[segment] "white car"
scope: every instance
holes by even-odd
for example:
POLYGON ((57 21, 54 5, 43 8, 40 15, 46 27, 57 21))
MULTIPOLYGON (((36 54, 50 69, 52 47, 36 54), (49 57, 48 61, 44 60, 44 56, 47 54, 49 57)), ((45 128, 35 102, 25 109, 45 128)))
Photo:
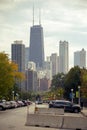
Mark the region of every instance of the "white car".
POLYGON ((10 101, 10 107, 13 108, 17 108, 18 106, 16 101, 10 101))
POLYGON ((44 102, 41 100, 39 100, 34 103, 38 104, 42 104, 44 102))
POLYGON ((0 101, 0 110, 5 110, 10 108, 10 102, 5 100, 1 100, 3 101, 0 101))
POLYGON ((4 104, 1 100, 0 103, 0 110, 6 110, 6 107, 5 102, 4 104))

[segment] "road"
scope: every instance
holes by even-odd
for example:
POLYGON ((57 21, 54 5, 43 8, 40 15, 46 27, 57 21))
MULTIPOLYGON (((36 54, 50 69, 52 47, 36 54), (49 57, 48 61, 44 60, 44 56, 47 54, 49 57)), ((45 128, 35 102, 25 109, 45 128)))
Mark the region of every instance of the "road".
MULTIPOLYGON (((21 108, 11 109, 4 111, 0 111, 0 130, 45 130, 43 129, 50 130, 56 130, 55 128, 51 128, 37 127, 25 126, 27 113, 28 111, 28 107, 23 107, 21 108)), ((34 109, 35 105, 31 105, 30 107, 29 105, 29 112, 32 113, 34 112, 34 109)), ((77 114, 77 116, 83 116, 81 114, 77 114)), ((66 113, 66 115, 69 114, 67 115, 72 115, 70 114, 72 113, 66 113)), ((72 114, 73 116, 76 116, 76 114, 72 114)), ((40 105, 38 105, 42 107, 44 106, 40 105)), ((58 130, 60 130, 60 129, 56 129, 58 130)))

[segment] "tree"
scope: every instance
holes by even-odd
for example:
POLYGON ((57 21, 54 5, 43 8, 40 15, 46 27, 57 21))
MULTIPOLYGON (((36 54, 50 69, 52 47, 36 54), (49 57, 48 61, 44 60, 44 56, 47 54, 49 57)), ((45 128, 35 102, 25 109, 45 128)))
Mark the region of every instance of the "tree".
POLYGON ((81 69, 77 66, 76 65, 73 69, 72 67, 66 76, 65 79, 65 86, 64 84, 65 88, 65 96, 66 98, 70 98, 69 95, 70 97, 71 89, 73 89, 73 91, 75 94, 77 90, 78 92, 78 86, 80 85, 81 87, 81 69))
POLYGON ((56 99, 63 99, 64 92, 64 88, 60 87, 57 88, 53 90, 55 91, 51 91, 53 92, 53 98, 56 99))
POLYGON ((52 83, 51 84, 51 88, 55 87, 56 88, 65 86, 64 85, 64 79, 65 75, 62 73, 58 73, 58 74, 53 76, 52 83))
POLYGON ((0 55, 0 98, 7 97, 8 96, 10 91, 12 90, 15 83, 15 77, 17 80, 25 78, 24 77, 24 75, 19 72, 18 73, 18 68, 17 64, 14 63, 9 60, 8 55, 3 52, 1 52, 0 55))
POLYGON ((64 90, 64 86, 65 74, 61 73, 56 74, 58 75, 54 75, 52 80, 50 93, 49 93, 51 98, 54 99, 59 99, 63 98, 64 90))
POLYGON ((82 70, 81 68, 81 97, 87 98, 87 69, 83 68, 82 70))
POLYGON ((10 61, 9 63, 8 55, 3 53, 0 53, 0 97, 5 96, 7 92, 9 89, 10 88, 13 86, 13 82, 14 82, 12 74, 12 69, 10 61))

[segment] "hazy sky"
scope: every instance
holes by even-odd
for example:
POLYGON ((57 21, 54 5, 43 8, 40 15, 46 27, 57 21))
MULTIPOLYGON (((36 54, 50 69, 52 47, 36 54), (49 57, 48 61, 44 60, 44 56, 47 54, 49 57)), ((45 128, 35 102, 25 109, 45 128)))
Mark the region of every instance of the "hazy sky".
POLYGON ((11 53, 11 43, 12 43, 16 40, 22 40, 26 47, 29 46, 30 32, 30 28, 32 25, 32 11, 33 3, 34 1, 35 13, 35 23, 36 25, 39 24, 39 7, 41 10, 41 23, 44 30, 44 40, 45 56, 48 56, 52 54, 50 53, 58 53, 59 51, 59 42, 60 40, 64 41, 65 40, 69 42, 69 61, 70 67, 72 67, 74 62, 73 59, 74 59, 73 55, 74 56, 73 52, 76 51, 81 50, 83 47, 87 52, 87 0, 0 0, 0 52, 3 51, 4 51, 9 54, 11 53))

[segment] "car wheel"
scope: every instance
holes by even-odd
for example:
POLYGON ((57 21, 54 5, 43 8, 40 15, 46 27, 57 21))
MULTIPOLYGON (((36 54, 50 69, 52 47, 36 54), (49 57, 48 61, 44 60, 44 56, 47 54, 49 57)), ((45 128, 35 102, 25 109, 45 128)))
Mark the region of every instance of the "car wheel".
POLYGON ((3 110, 3 107, 0 106, 0 111, 3 110))
POLYGON ((74 113, 79 113, 79 110, 78 109, 74 109, 74 113))

